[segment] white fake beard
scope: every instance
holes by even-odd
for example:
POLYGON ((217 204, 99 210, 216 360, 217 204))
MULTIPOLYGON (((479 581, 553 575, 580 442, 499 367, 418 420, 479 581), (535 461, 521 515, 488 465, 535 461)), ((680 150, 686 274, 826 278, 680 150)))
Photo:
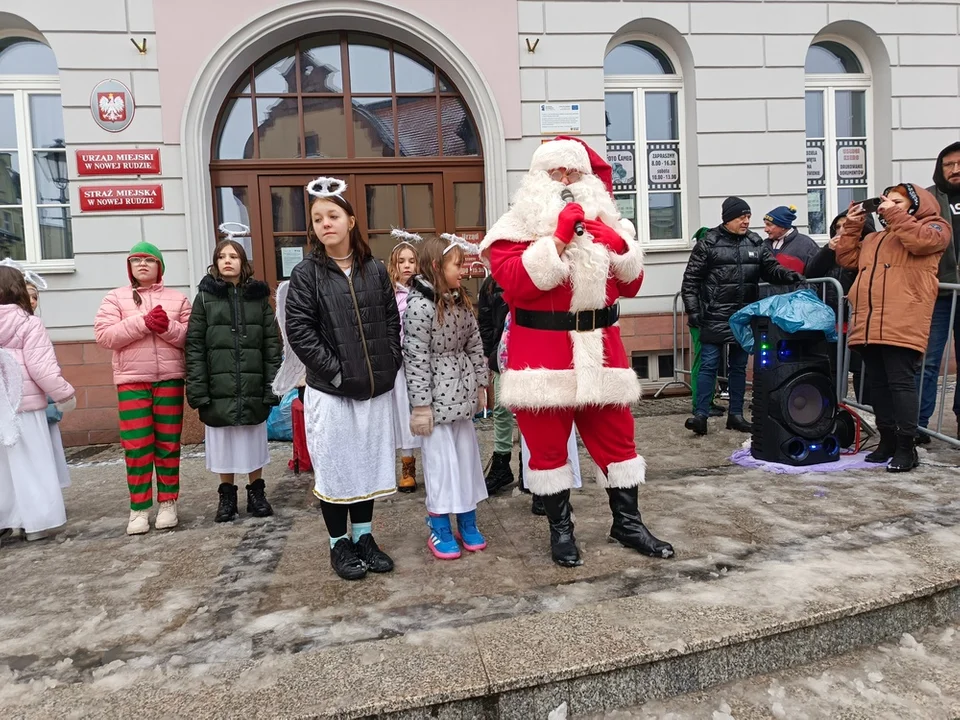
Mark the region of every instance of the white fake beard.
MULTIPOLYGON (((552 235, 556 228, 557 218, 566 203, 561 198, 561 194, 565 187, 562 183, 551 180, 545 172, 533 172, 525 176, 514 198, 511 212, 527 226, 528 237, 540 237, 552 235)), ((581 176, 579 181, 566 187, 574 197, 574 202, 578 203, 584 208, 585 218, 589 220, 600 219, 612 227, 617 227, 620 215, 612 198, 599 178, 591 174, 581 176)))

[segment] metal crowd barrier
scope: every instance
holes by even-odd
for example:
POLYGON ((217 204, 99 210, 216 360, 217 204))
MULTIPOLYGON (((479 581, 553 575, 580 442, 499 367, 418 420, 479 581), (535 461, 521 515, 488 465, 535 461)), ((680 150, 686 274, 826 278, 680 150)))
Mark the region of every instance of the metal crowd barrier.
MULTIPOLYGON (((937 391, 939 402, 939 408, 935 413, 936 422, 933 429, 919 427, 919 432, 942 441, 956 448, 960 448, 960 439, 945 435, 941 432, 946 402, 946 392, 948 388, 949 366, 954 338, 954 328, 960 284, 948 283, 939 283, 939 290, 952 290, 948 330, 941 367, 937 391)), ((838 396, 842 403, 873 414, 872 406, 861 403, 854 398, 847 397, 848 387, 845 382, 838 396)), ((843 379, 847 377, 851 355, 850 346, 846 345, 843 361, 843 379)), ((923 370, 926 359, 925 353, 921 363, 918 399, 918 405, 923 402, 923 370)), ((861 372, 861 381, 858 395, 863 398, 865 372, 861 372)), ((955 386, 954 393, 959 390, 955 386)), ((931 417, 931 423, 935 417, 931 417)))
MULTIPOLYGON (((691 376, 692 348, 688 348, 689 331, 685 324, 681 327, 680 317, 685 311, 682 307, 680 291, 674 295, 672 313, 673 335, 673 355, 674 379, 665 382, 652 397, 659 398, 667 387, 683 386, 692 391, 691 385, 682 378, 691 376)), ((819 292, 822 300, 826 301, 826 289, 831 286, 835 289, 838 298, 837 327, 838 340, 835 366, 836 370, 835 380, 838 399, 846 394, 846 374, 841 371, 844 360, 844 340, 842 319, 846 314, 846 301, 841 284, 834 278, 821 278, 807 279, 804 284, 821 286, 819 292)), ((726 382, 726 352, 724 352, 717 375, 718 382, 726 382)), ((768 283, 760 283, 761 288, 768 287, 768 283)), ((753 385, 748 378, 747 385, 753 385)))

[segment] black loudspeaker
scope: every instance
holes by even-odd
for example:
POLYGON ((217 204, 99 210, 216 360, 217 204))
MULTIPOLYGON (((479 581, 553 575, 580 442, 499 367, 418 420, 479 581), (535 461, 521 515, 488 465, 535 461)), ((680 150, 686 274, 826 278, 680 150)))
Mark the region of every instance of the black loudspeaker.
POLYGON ((841 446, 836 435, 837 400, 834 380, 831 376, 829 350, 824 333, 817 331, 784 332, 768 317, 755 317, 752 321, 755 342, 753 376, 752 436, 751 453, 754 458, 770 462, 799 466, 837 461, 841 446))

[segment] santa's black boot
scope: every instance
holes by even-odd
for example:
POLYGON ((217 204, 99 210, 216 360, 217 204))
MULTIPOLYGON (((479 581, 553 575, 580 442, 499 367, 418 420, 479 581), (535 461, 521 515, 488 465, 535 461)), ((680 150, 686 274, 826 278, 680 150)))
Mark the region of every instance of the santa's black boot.
POLYGON ((556 494, 542 496, 543 504, 549 523, 550 530, 551 552, 554 562, 563 567, 574 567, 583 564, 579 553, 574 535, 574 526, 572 518, 572 508, 570 502, 570 490, 565 490, 556 494))
POLYGON ((610 542, 615 541, 650 557, 669 558, 675 554, 671 544, 657 539, 643 524, 638 507, 638 487, 630 488, 608 488, 609 504, 614 518, 610 533, 610 542))

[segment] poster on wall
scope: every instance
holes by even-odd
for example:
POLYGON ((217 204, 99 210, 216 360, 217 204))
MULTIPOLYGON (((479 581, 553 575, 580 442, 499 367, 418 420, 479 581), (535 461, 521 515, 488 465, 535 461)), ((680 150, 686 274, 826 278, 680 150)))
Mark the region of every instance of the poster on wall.
POLYGON ((612 180, 615 191, 631 191, 636 189, 636 170, 635 147, 633 143, 607 143, 607 161, 612 167, 612 180))
POLYGON ((648 190, 680 190, 680 163, 679 142, 675 141, 661 142, 648 143, 647 149, 648 171, 648 190))
POLYGON ((806 140, 806 154, 807 186, 823 186, 825 182, 824 149, 824 140, 806 140))
POLYGON ((132 123, 135 112, 135 103, 133 95, 129 88, 120 81, 113 79, 105 79, 96 85, 91 93, 90 107, 95 123, 107 132, 116 133, 123 131, 132 123))
POLYGON ((837 180, 839 185, 864 185, 867 181, 867 162, 866 139, 837 140, 837 180))
POLYGON ((562 135, 579 134, 581 130, 580 104, 540 104, 540 134, 545 135, 562 135))
POLYGON ((293 270, 303 259, 303 252, 304 248, 301 246, 296 246, 292 247, 280 247, 281 263, 281 271, 284 278, 289 278, 293 270))

